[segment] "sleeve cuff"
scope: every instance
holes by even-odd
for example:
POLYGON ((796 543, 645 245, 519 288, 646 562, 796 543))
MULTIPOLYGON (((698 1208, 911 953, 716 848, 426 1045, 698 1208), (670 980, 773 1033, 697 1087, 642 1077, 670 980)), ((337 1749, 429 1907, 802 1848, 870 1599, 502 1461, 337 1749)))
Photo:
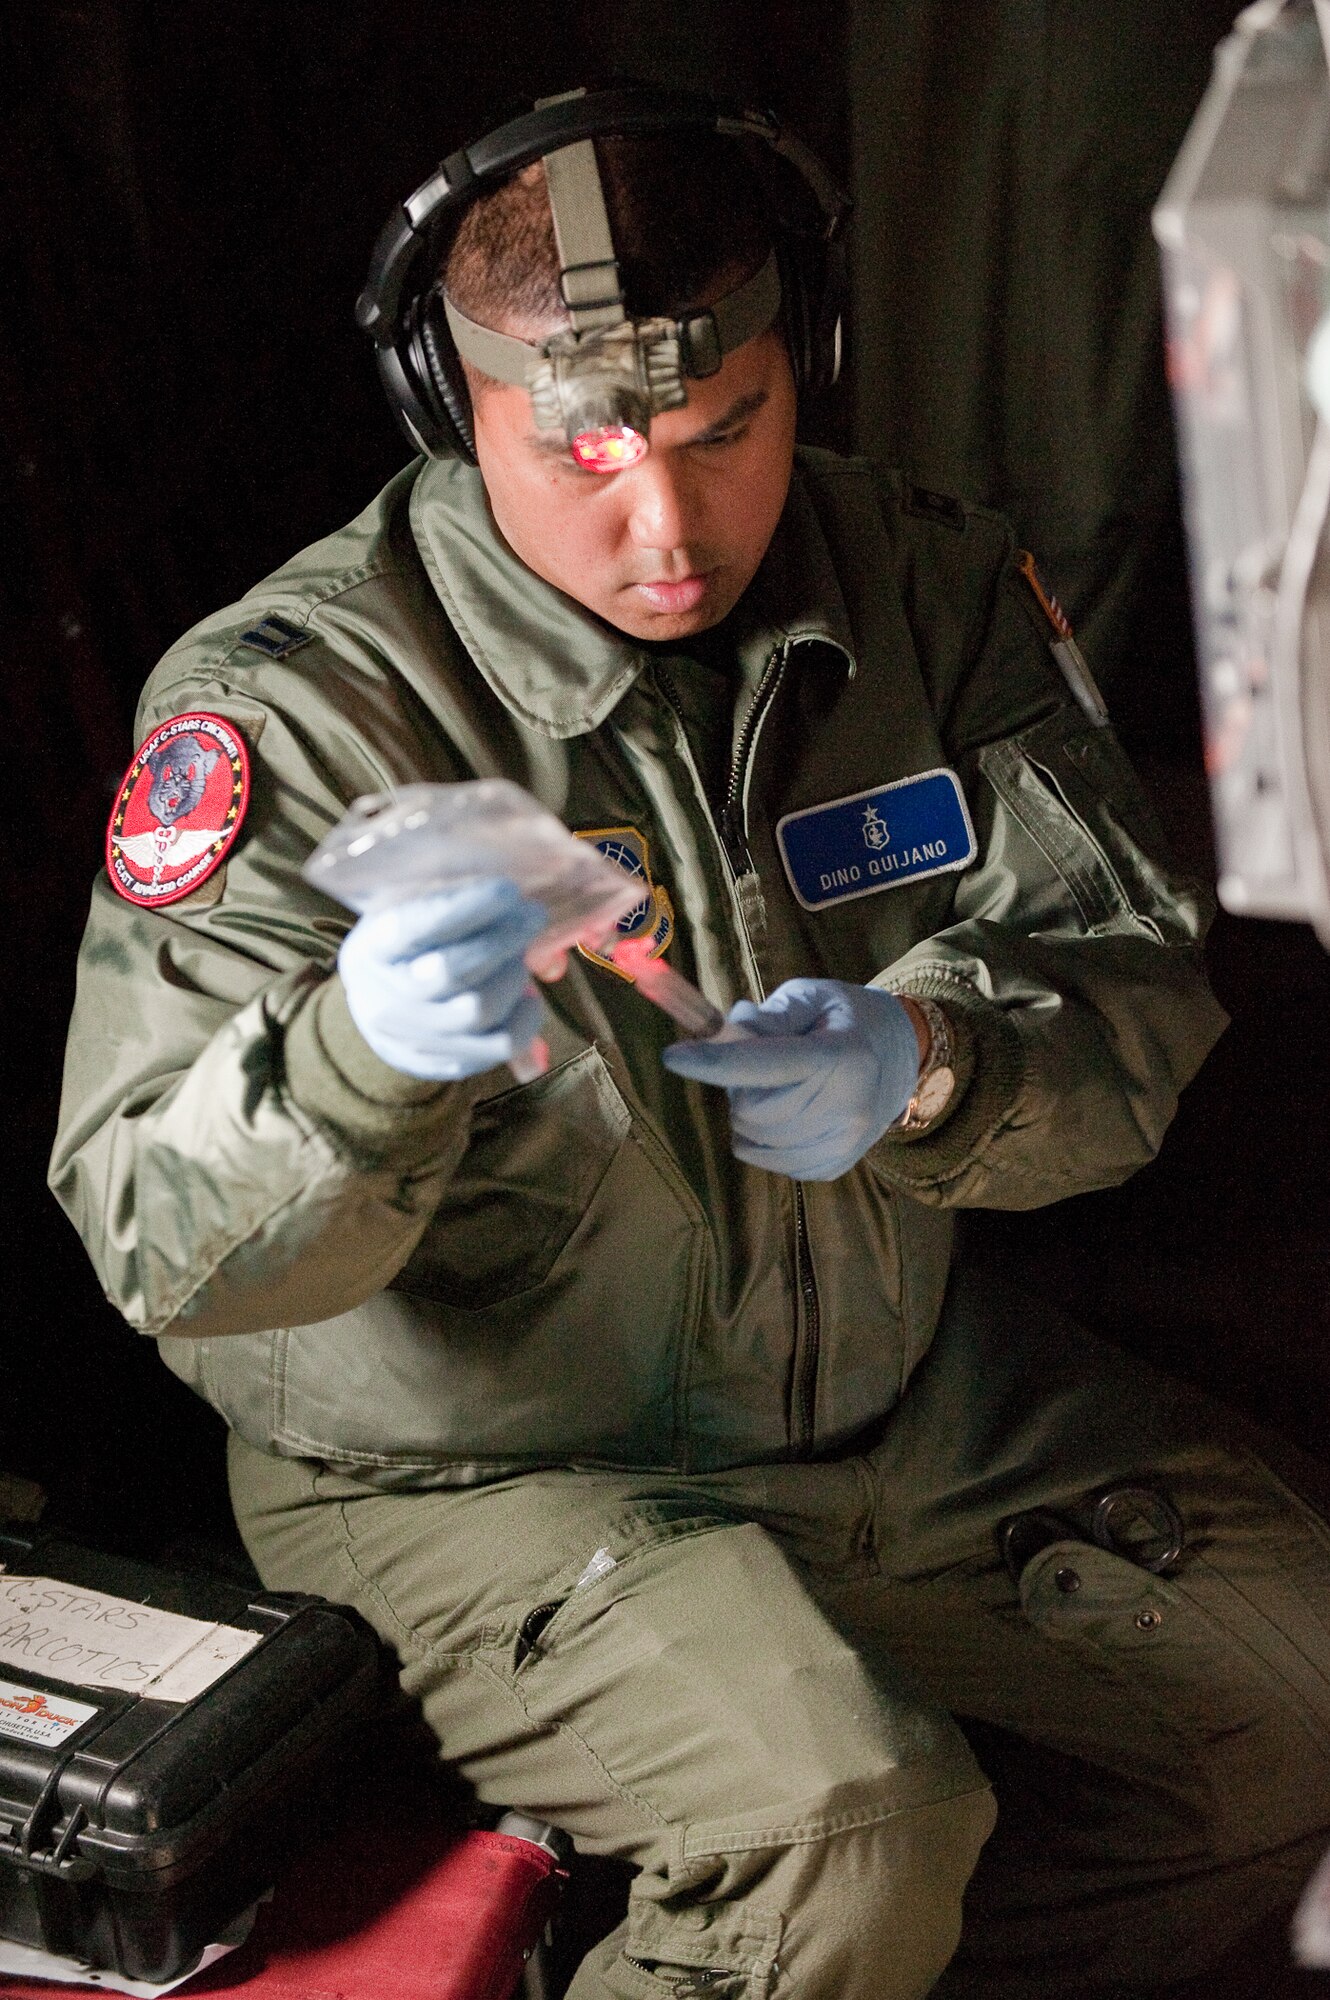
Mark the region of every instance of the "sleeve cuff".
POLYGON ((1019 1096, 1025 1072, 1025 1052, 1019 1033, 1005 1014, 968 984, 942 971, 912 968, 908 977, 898 982, 888 977, 871 982, 894 992, 931 999, 945 1009, 952 1032, 956 1086, 947 1108, 935 1122, 917 1133, 888 1131, 869 1151, 867 1161, 886 1178, 910 1192, 937 1188, 967 1168, 1003 1123, 1019 1096))
POLYGON ((421 1080, 398 1071, 375 1054, 353 1023, 340 977, 333 972, 290 1019, 285 1034, 285 1074, 287 1090, 295 1105, 360 1152, 390 1165, 417 1166, 456 1146, 458 1118, 466 1119, 483 1079, 448 1082, 421 1080))

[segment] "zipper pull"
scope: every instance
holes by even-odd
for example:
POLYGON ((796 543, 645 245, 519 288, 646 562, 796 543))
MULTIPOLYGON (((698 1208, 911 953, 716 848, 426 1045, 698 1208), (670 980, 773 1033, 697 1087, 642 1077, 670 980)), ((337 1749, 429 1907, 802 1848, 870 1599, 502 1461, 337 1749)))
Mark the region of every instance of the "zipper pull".
POLYGON ((736 878, 736 888, 741 914, 755 952, 761 953, 766 941, 767 927, 767 913, 759 875, 753 870, 750 856, 748 870, 736 878))
POLYGON ((732 785, 730 794, 723 806, 719 832, 735 881, 735 889, 743 921, 754 949, 759 955, 766 939, 767 913, 760 881, 746 836, 741 805, 732 785))
POLYGON ((756 874, 752 856, 748 847, 740 811, 728 801, 722 811, 720 831, 723 844, 737 881, 756 874))

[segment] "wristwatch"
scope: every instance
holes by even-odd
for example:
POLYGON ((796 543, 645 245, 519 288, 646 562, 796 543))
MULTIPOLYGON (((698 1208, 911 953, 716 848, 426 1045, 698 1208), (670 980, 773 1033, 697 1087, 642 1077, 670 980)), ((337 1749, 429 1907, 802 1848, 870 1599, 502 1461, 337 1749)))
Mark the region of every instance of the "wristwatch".
POLYGON ((928 1053, 920 1069, 914 1092, 904 1110, 887 1130, 910 1133, 921 1131, 940 1115, 950 1101, 956 1085, 953 1041, 946 1013, 933 1000, 913 994, 900 996, 908 997, 923 1015, 928 1026, 930 1038, 928 1053))

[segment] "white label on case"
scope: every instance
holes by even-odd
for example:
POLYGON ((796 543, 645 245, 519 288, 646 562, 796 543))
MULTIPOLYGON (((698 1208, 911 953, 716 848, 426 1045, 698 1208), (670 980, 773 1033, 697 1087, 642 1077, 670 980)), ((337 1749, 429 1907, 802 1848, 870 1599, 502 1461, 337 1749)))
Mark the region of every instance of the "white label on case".
POLYGON ((259 1642, 261 1634, 172 1613, 152 1606, 44 1577, 0 1576, 0 1666, 24 1668, 77 1686, 114 1688, 137 1695, 182 1702, 199 1695, 259 1642))

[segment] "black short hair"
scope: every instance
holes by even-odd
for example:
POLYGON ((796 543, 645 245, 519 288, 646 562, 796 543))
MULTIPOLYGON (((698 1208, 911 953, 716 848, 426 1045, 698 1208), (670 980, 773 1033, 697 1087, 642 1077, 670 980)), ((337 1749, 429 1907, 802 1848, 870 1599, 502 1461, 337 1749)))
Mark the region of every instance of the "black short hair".
MULTIPOLYGON (((774 231, 766 191, 741 142, 705 130, 643 136, 609 135, 594 142, 627 309, 633 316, 678 315, 690 306, 707 304, 757 272, 772 249, 774 231)), ((559 263, 543 168, 539 160, 498 184, 466 210, 448 251, 441 276, 448 296, 473 319, 501 330, 530 331, 568 317, 559 290, 559 263)))

